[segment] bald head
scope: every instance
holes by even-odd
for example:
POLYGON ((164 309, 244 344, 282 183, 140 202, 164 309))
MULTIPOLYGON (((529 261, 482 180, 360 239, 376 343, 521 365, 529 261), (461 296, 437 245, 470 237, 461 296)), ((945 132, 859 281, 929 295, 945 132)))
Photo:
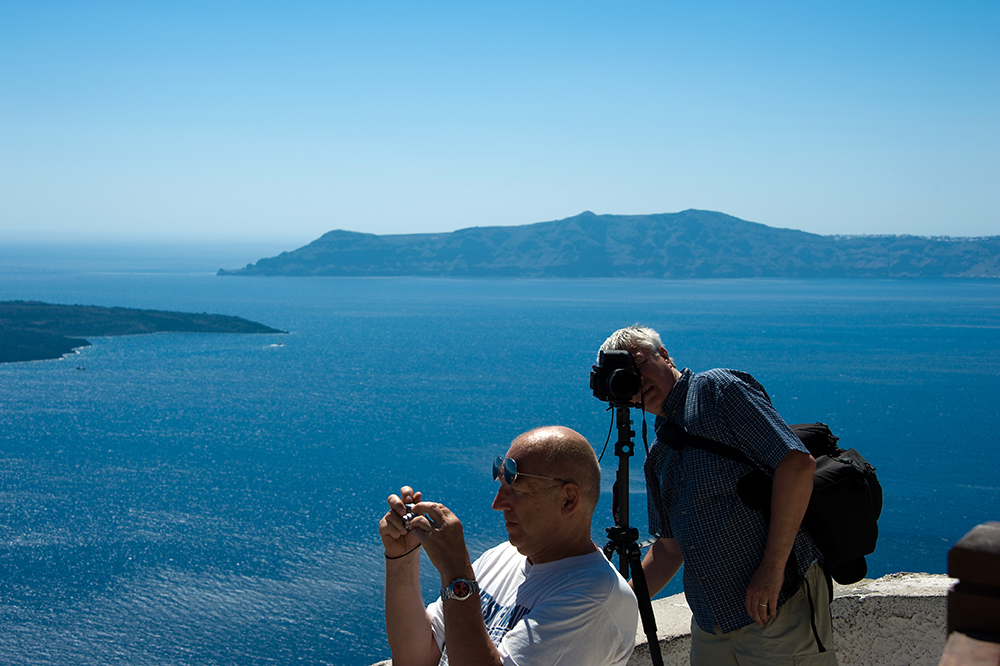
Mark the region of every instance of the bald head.
POLYGON ((584 437, 572 429, 560 426, 546 426, 529 431, 516 438, 512 445, 538 456, 541 466, 537 473, 571 481, 579 486, 589 515, 596 507, 600 494, 600 467, 592 446, 584 437))

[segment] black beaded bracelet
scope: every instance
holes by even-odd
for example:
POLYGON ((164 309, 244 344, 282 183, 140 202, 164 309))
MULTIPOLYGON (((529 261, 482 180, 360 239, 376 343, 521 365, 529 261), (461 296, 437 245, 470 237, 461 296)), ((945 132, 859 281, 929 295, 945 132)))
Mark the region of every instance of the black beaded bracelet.
POLYGON ((391 557, 386 554, 384 555, 386 560, 394 560, 403 558, 412 553, 419 548, 421 544, 417 544, 417 545, 402 555, 398 556, 391 557))

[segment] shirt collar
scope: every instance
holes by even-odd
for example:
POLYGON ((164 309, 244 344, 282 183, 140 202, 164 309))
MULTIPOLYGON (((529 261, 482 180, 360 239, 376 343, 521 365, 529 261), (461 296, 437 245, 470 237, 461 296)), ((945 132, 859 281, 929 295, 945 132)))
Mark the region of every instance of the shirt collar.
POLYGON ((686 368, 681 371, 681 375, 677 380, 665 399, 661 410, 665 418, 670 421, 676 421, 678 417, 682 414, 686 400, 691 377, 693 373, 690 369, 686 368))

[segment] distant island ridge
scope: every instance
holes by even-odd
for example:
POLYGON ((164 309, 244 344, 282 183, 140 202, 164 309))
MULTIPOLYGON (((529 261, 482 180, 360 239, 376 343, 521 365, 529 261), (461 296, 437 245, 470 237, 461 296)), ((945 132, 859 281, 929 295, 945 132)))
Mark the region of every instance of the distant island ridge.
POLYGON ((677 213, 641 215, 598 215, 588 211, 567 219, 516 226, 473 227, 446 233, 381 235, 335 230, 298 249, 233 270, 219 269, 218 276, 451 276, 456 277, 661 278, 1000 278, 1000 236, 974 237, 933 237, 906 235, 823 235, 766 226, 717 212, 688 210, 677 213))
POLYGON ((235 316, 78 305, 58 305, 32 301, 0 301, 0 364, 36 360, 58 359, 78 348, 91 345, 84 337, 129 335, 161 332, 178 332, 280 334, 285 332, 235 316))

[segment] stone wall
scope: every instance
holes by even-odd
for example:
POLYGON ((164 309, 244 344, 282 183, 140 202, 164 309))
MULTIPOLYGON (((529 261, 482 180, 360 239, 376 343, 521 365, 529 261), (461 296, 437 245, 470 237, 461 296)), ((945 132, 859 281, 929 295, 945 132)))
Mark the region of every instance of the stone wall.
MULTIPOLYGON (((838 661, 843 666, 935 666, 939 663, 946 640, 946 593, 955 580, 943 575, 900 573, 873 580, 868 579, 846 586, 835 585, 835 598, 831 605, 838 661)), ((653 607, 664 666, 687 665, 690 646, 690 629, 691 613, 682 594, 653 601, 653 607)), ((629 662, 629 666, 651 666, 647 639, 640 629, 635 652, 629 662)))
MULTIPOLYGON (((831 606, 835 635, 835 647, 840 666, 938 666, 946 641, 946 595, 954 580, 944 575, 913 573, 896 573, 875 580, 867 579, 848 586, 835 585, 834 598, 831 606)), ((691 612, 682 593, 653 601, 653 607, 664 666, 686 666, 689 662, 691 612)), ((635 652, 627 665, 640 666, 651 665, 647 640, 640 625, 635 652)), ((374 666, 391 666, 391 661, 383 661, 374 666)))

